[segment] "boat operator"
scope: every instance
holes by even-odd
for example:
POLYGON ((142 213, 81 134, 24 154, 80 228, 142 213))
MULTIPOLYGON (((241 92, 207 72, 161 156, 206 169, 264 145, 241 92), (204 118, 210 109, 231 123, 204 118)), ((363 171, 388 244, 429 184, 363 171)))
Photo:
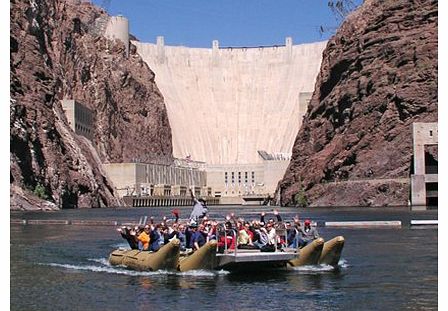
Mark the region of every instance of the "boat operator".
POLYGON ((194 194, 194 193, 191 187, 190 192, 194 205, 193 204, 193 209, 190 216, 190 223, 193 224, 198 224, 199 220, 203 218, 203 217, 207 215, 208 211, 205 198, 201 198, 201 197, 197 199, 194 194))

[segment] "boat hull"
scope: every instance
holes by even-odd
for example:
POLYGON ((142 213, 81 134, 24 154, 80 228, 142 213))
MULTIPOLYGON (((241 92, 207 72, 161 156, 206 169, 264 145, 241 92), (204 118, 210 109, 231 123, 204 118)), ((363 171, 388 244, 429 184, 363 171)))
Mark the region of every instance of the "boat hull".
POLYGON ((161 247, 158 252, 153 252, 133 250, 116 250, 112 252, 109 258, 109 262, 113 265, 123 265, 131 269, 139 271, 173 270, 176 270, 179 260, 179 253, 180 243, 178 239, 173 239, 171 242, 161 247))
POLYGON ((319 259, 318 264, 325 264, 333 266, 337 266, 341 256, 345 241, 344 237, 342 236, 338 236, 324 243, 323 249, 321 255, 319 259))
POLYGON ((125 250, 119 249, 114 251, 110 254, 109 261, 111 265, 123 265, 131 269, 140 271, 175 270, 182 272, 193 270, 223 270, 242 272, 283 269, 307 265, 328 264, 336 267, 340 259, 345 240, 343 236, 338 236, 326 242, 321 238, 316 239, 300 250, 283 250, 280 252, 261 252, 253 250, 237 250, 237 252, 227 252, 223 254, 217 254, 217 241, 211 241, 208 242, 198 250, 191 254, 186 256, 180 256, 179 251, 180 242, 176 239, 165 245, 157 252, 152 252, 133 250, 125 250))
POLYGON ((308 265, 314 265, 318 264, 319 259, 320 259, 324 244, 324 240, 321 238, 319 238, 314 240, 310 243, 304 247, 300 249, 296 257, 288 262, 290 267, 294 267, 308 265))
POLYGON ((210 241, 205 244, 198 250, 194 252, 194 253, 179 260, 178 270, 182 272, 193 270, 205 269, 206 270, 211 270, 215 269, 217 265, 216 255, 217 241, 210 241))

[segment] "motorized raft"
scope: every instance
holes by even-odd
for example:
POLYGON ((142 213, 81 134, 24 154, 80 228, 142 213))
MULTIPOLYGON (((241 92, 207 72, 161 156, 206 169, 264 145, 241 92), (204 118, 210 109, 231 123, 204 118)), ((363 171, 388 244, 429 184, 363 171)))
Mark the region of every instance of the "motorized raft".
POLYGON ((184 272, 186 271, 203 269, 208 270, 249 271, 256 271, 270 269, 289 269, 300 266, 324 264, 336 267, 340 259, 345 240, 343 236, 338 236, 326 242, 321 238, 316 239, 304 247, 299 249, 288 248, 276 249, 272 252, 262 252, 257 249, 240 249, 237 247, 230 249, 225 246, 224 250, 218 248, 217 241, 213 240, 208 242, 196 251, 192 253, 188 253, 180 252, 180 241, 175 238, 155 252, 119 249, 112 252, 109 257, 109 261, 111 265, 123 265, 130 269, 141 271, 172 270, 184 272))

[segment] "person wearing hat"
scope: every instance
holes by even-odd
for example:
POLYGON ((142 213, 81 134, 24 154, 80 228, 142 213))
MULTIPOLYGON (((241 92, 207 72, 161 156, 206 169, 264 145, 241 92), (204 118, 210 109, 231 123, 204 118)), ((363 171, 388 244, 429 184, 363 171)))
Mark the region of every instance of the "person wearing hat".
POLYGON ((149 237, 150 231, 150 227, 149 225, 145 225, 143 232, 140 233, 137 238, 139 242, 139 249, 144 251, 148 250, 150 241, 150 235, 149 237))
POLYGON ((194 205, 193 204, 193 209, 190 216, 190 222, 191 224, 195 223, 197 224, 199 220, 200 219, 207 215, 208 211, 206 203, 206 199, 202 198, 197 199, 194 194, 192 189, 190 187, 190 192, 194 205))
POLYGON ((316 228, 311 226, 311 221, 307 218, 304 223, 304 227, 299 229, 299 235, 298 246, 301 247, 305 246, 314 240, 320 237, 316 228))

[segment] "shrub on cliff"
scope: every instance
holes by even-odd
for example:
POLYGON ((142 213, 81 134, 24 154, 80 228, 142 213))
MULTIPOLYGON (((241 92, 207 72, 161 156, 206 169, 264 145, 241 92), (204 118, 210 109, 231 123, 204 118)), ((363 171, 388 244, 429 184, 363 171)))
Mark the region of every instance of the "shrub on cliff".
POLYGON ((45 187, 39 183, 38 183, 35 188, 33 192, 36 196, 44 200, 47 200, 48 198, 47 194, 46 193, 45 187))
POLYGON ((299 207, 307 207, 308 205, 308 201, 304 190, 302 189, 300 189, 294 196, 294 201, 296 206, 299 207))

